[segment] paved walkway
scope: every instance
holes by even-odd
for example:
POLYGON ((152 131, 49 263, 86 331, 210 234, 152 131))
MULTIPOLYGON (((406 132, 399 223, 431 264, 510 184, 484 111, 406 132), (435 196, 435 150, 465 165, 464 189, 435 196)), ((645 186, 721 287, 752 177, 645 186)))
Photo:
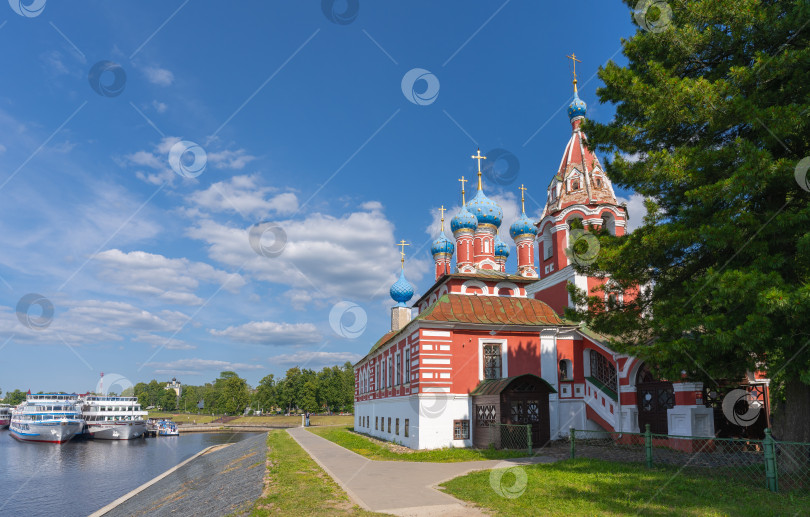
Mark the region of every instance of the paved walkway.
POLYGON ((484 515, 461 501, 433 487, 440 483, 476 470, 522 464, 547 463, 556 461, 549 457, 536 457, 523 459, 495 460, 453 463, 436 463, 370 460, 333 443, 302 428, 294 428, 287 431, 348 494, 358 504, 368 510, 402 516, 463 516, 484 515))

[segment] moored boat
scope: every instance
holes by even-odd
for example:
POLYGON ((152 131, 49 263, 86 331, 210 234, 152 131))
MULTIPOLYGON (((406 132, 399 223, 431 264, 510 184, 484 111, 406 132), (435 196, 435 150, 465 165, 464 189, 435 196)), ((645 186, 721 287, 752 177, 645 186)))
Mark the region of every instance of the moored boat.
POLYGON ((179 431, 176 424, 172 421, 166 420, 162 420, 158 422, 157 433, 160 436, 179 436, 179 431))
POLYGON ((10 423, 11 415, 11 406, 7 404, 0 404, 0 429, 8 427, 10 423))
POLYGON ((143 418, 149 413, 141 410, 141 406, 135 397, 101 396, 84 396, 81 400, 82 415, 86 422, 86 433, 96 439, 125 440, 138 438, 144 436, 147 428, 146 423, 143 418))
POLYGON ((55 443, 63 443, 68 441, 83 430, 84 422, 78 405, 78 394, 29 394, 25 401, 12 410, 9 428, 11 435, 18 440, 55 443))

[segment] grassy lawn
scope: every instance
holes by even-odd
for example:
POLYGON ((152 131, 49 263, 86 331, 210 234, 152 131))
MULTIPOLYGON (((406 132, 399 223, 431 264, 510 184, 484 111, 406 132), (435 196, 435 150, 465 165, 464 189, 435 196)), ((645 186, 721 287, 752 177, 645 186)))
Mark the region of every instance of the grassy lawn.
MULTIPOLYGON (((278 426, 300 426, 302 420, 300 416, 287 416, 279 415, 277 416, 251 416, 241 417, 231 421, 226 425, 255 425, 278 426)), ((354 422, 354 417, 350 415, 345 416, 335 415, 314 415, 310 417, 310 424, 314 426, 331 425, 350 425, 354 422)))
POLYGON ((441 485, 449 494, 487 509, 500 516, 548 515, 553 516, 638 515, 671 516, 783 516, 807 515, 810 510, 810 496, 795 497, 785 494, 774 494, 764 489, 716 478, 689 476, 683 474, 673 477, 678 470, 673 468, 660 468, 649 470, 640 465, 588 459, 578 459, 553 463, 511 468, 505 471, 483 471, 456 478, 441 485), (501 487, 501 493, 516 496, 511 498, 500 495, 493 486, 501 487), (525 493, 520 494, 521 481, 525 481, 525 493), (499 481, 496 472, 503 474, 499 481))
POLYGON ((294 440, 286 431, 278 430, 268 432, 268 468, 265 480, 265 489, 261 498, 256 501, 250 515, 255 516, 285 515, 308 516, 375 516, 380 514, 365 511, 352 503, 344 492, 315 462, 294 440))
POLYGON ((463 448, 430 450, 426 451, 413 451, 404 447, 397 446, 389 442, 385 442, 354 432, 352 427, 332 427, 328 428, 309 428, 310 431, 356 453, 373 460, 384 460, 430 462, 456 462, 523 457, 527 456, 526 451, 508 451, 489 449, 469 449, 463 448))
POLYGON ((179 424, 192 424, 196 422, 198 424, 208 423, 215 419, 219 418, 219 416, 204 415, 200 415, 184 413, 161 412, 157 411, 149 411, 148 418, 158 418, 171 420, 179 424))

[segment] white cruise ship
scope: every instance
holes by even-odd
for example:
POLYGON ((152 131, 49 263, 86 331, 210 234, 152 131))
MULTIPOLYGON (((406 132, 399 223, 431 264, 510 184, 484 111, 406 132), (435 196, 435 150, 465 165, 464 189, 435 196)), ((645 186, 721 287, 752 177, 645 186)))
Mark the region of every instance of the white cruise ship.
POLYGON ((0 429, 8 427, 10 423, 11 413, 11 406, 7 404, 0 404, 0 429))
POLYGON ((135 397, 101 396, 90 395, 81 398, 81 410, 87 426, 86 431, 92 437, 98 439, 127 440, 144 436, 146 429, 146 424, 144 417, 149 413, 141 410, 141 406, 135 397))
POLYGON ((25 402, 12 409, 9 429, 12 436, 18 440, 57 443, 63 443, 68 441, 83 430, 84 422, 78 405, 78 394, 28 394, 25 402))

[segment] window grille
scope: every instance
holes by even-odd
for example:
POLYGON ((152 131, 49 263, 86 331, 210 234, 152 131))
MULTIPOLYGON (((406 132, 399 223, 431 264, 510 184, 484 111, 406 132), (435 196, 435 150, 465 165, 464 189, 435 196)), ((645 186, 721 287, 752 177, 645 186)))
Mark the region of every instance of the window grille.
POLYGON ((500 344, 487 344, 483 346, 484 354, 484 379, 500 379, 502 376, 501 353, 501 348, 500 344))
POLYGON ((594 350, 591 350, 590 355, 591 376, 595 378, 611 389, 615 390, 616 384, 616 367, 603 355, 594 350))
POLYGON ((492 405, 476 405, 476 418, 478 427, 488 427, 495 422, 496 418, 496 407, 493 403, 492 405))
POLYGON ((410 348, 406 346, 405 353, 405 377, 404 381, 406 384, 410 382, 411 378, 411 374, 410 348))

